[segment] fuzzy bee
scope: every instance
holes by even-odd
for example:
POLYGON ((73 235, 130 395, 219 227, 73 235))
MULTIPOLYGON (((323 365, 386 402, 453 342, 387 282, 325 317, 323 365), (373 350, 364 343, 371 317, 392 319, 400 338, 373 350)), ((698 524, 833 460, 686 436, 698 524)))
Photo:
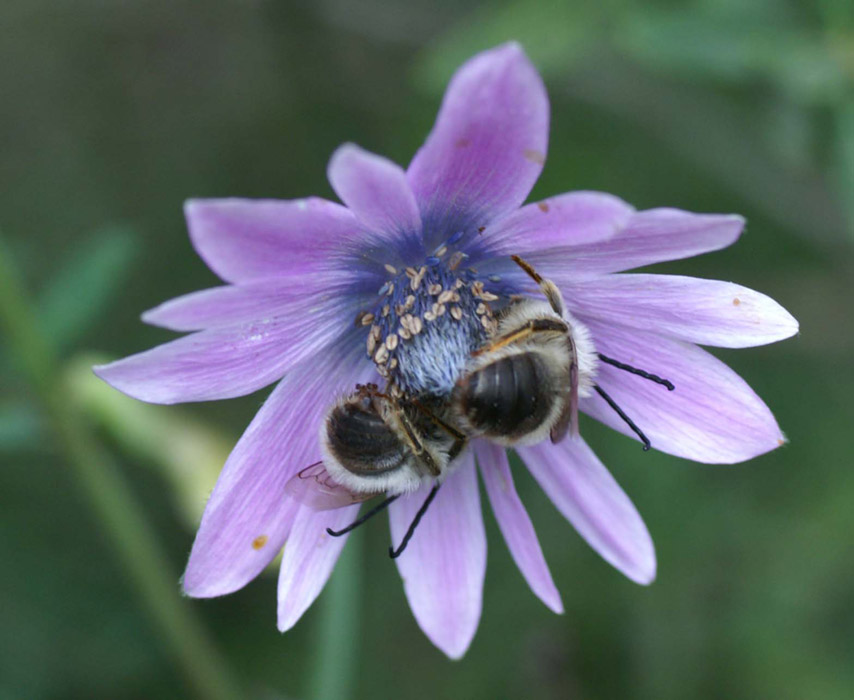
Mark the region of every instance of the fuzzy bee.
POLYGON ((551 281, 544 279, 526 262, 517 256, 512 257, 539 285, 547 301, 523 297, 514 298, 498 317, 497 333, 484 346, 473 353, 471 360, 457 382, 449 402, 460 429, 469 437, 482 437, 503 445, 529 444, 541 441, 549 434, 553 443, 562 440, 570 430, 578 435, 578 398, 590 395, 598 359, 587 329, 573 321, 567 312, 560 291, 551 281))

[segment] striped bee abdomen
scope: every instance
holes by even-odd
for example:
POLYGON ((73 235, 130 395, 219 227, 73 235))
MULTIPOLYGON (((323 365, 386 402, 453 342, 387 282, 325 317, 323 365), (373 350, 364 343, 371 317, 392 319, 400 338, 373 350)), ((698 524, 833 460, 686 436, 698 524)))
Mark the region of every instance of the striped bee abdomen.
POLYGON ((343 467, 352 473, 367 476, 377 476, 399 468, 410 457, 410 450, 387 424, 370 403, 343 403, 331 411, 328 417, 326 425, 327 446, 331 453, 343 467))
POLYGON ((462 378, 456 388, 458 403, 472 428, 486 437, 493 437, 511 441, 522 438, 537 429, 550 415, 555 399, 548 385, 548 371, 539 355, 533 352, 523 352, 502 357, 462 378))

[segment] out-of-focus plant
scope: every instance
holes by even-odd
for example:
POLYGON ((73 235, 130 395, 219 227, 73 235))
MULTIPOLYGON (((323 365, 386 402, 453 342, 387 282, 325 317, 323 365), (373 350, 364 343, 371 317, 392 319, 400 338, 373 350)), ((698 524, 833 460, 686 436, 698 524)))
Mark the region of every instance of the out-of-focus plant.
POLYGON ((784 225, 803 235, 839 244, 847 228, 849 241, 854 238, 854 5, 844 0, 826 0, 815 5, 781 0, 745 3, 734 0, 704 0, 673 8, 660 3, 597 3, 587 0, 513 0, 499 8, 487 5, 450 29, 423 54, 414 82, 436 94, 455 65, 470 52, 513 37, 524 45, 549 82, 565 86, 566 94, 635 122, 784 225))

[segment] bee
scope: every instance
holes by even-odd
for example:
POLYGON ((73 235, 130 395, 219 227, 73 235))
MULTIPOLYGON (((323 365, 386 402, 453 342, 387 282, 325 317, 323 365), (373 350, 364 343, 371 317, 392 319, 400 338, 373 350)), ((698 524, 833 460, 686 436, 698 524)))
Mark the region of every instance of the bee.
POLYGON ((321 429, 321 444, 327 471, 334 481, 354 492, 401 494, 414 491, 428 481, 440 480, 447 474, 449 465, 465 446, 466 437, 440 417, 445 412, 444 401, 431 397, 411 398, 380 392, 376 385, 357 386, 355 393, 337 402, 329 411, 321 429))
POLYGON ((516 296, 498 316, 498 325, 494 336, 482 347, 474 351, 470 361, 454 387, 450 402, 457 424, 468 437, 481 437, 505 446, 536 443, 550 436, 552 442, 557 443, 569 433, 578 436, 578 400, 591 394, 598 359, 587 329, 573 320, 566 310, 561 293, 554 283, 541 277, 531 265, 517 256, 511 258, 540 286, 546 301, 516 296))
POLYGON ((435 397, 410 398, 383 392, 375 384, 357 385, 355 392, 332 405, 321 427, 321 443, 324 459, 303 470, 285 486, 289 494, 317 509, 335 508, 368 500, 382 493, 387 497, 366 514, 342 530, 326 530, 332 536, 342 536, 383 510, 401 495, 414 491, 426 483, 433 483, 433 487, 414 519, 398 548, 390 548, 390 557, 395 558, 402 553, 420 520, 434 498, 443 478, 450 473, 450 465, 466 446, 466 436, 442 419, 447 403, 435 397))

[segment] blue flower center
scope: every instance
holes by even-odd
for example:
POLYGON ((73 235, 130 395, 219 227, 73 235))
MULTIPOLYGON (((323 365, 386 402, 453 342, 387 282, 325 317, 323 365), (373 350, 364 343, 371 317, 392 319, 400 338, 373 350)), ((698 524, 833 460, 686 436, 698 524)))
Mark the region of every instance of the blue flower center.
POLYGON ((390 278, 378 289, 378 301, 373 310, 361 313, 358 321, 369 330, 365 348, 381 375, 409 395, 448 396, 474 350, 480 347, 495 330, 497 324, 492 313, 496 304, 505 300, 488 290, 487 286, 500 280, 494 277, 482 280, 475 269, 465 266, 467 255, 453 248, 462 236, 457 235, 442 244, 419 266, 400 270, 390 265, 385 266, 390 278))

